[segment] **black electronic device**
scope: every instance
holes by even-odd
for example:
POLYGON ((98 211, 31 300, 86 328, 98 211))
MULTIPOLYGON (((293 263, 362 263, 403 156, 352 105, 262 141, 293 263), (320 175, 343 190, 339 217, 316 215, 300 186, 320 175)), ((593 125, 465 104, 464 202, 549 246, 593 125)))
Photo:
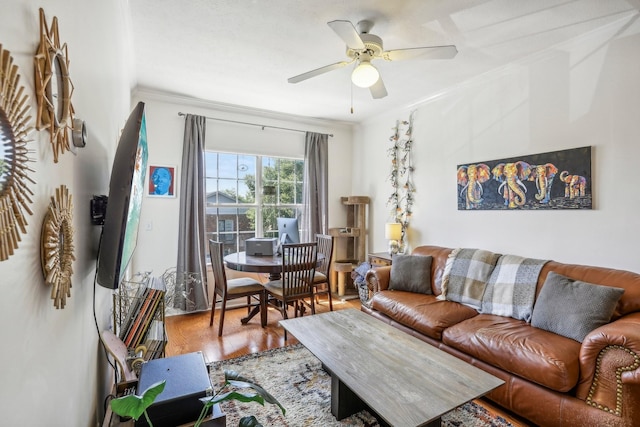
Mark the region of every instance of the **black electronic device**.
POLYGON ((122 132, 116 151, 111 172, 108 201, 104 215, 104 224, 99 248, 97 266, 97 283, 104 287, 112 289, 117 289, 128 264, 133 254, 137 240, 140 212, 144 188, 148 154, 144 103, 139 102, 130 115, 122 132))
POLYGON ((90 202, 90 207, 91 223, 94 225, 104 225, 104 221, 106 213, 108 198, 106 195, 101 195, 99 196, 93 196, 90 202))
MULTIPOLYGON (((164 358, 154 359, 142 364, 139 377, 137 394, 139 395, 152 385, 162 380, 166 381, 164 390, 156 398, 154 403, 146 410, 154 427, 173 427, 196 420, 202 410, 204 405, 199 399, 212 391, 209 375, 201 352, 195 352, 164 358)), ((146 417, 142 417, 135 423, 135 427, 147 426, 146 417)))

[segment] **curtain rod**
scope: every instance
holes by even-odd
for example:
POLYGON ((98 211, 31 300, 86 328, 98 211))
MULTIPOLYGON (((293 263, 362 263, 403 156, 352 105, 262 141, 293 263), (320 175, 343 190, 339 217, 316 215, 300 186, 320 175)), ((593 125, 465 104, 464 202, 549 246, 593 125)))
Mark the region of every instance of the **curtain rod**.
MULTIPOLYGON (((304 133, 308 132, 303 130, 290 128, 267 125, 258 124, 246 122, 232 120, 217 118, 204 116, 206 119, 234 123, 260 127, 264 130, 266 128, 270 128, 291 131, 304 133)), ((178 116, 186 116, 186 113, 178 112, 178 116)), ((333 134, 328 134, 329 137, 333 137, 333 134)))

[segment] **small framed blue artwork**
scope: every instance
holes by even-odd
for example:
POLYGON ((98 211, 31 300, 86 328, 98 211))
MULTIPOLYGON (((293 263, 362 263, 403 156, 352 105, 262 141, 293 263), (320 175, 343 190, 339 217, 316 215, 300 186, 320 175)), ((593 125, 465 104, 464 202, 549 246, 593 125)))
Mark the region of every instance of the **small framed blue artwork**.
POLYGON ((164 165, 150 165, 148 173, 149 180, 148 183, 148 190, 147 194, 149 197, 172 198, 176 197, 176 190, 177 185, 176 174, 176 166, 164 165))
POLYGON ((458 210, 542 210, 565 209, 592 209, 591 146, 497 160, 475 162, 457 166, 457 200, 458 210))

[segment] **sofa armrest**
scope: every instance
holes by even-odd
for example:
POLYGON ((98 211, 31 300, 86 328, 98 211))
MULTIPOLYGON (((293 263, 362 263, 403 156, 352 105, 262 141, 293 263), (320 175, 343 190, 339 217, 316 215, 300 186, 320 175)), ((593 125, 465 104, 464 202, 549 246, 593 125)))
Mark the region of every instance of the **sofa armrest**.
POLYGON ((390 278, 391 266, 382 266, 375 268, 371 269, 366 273, 365 277, 365 281, 370 292, 374 294, 383 290, 388 289, 390 278))
POLYGON ((619 416, 628 411, 640 401, 640 313, 633 313, 622 317, 593 331, 585 337, 581 347, 580 356, 580 379, 576 393, 577 397, 584 400, 590 405, 619 416))

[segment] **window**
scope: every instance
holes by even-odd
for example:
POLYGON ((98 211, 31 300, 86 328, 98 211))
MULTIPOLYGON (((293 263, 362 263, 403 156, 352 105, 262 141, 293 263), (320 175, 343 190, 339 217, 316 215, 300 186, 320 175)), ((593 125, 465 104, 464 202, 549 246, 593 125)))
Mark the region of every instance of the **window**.
POLYGON ((302 210, 303 179, 304 163, 303 159, 296 159, 206 151, 205 155, 206 177, 206 204, 205 222, 206 242, 210 239, 224 242, 224 254, 245 250, 245 240, 254 237, 277 237, 276 217, 292 217, 301 218, 302 210))

